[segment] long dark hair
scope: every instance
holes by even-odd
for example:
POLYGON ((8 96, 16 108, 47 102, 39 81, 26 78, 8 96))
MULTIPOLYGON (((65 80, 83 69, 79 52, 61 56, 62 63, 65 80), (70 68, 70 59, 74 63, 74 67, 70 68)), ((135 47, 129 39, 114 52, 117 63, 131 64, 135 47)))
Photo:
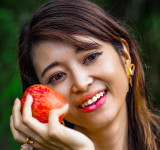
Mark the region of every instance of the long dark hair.
POLYGON ((23 91, 29 86, 34 84, 39 83, 35 70, 32 63, 32 59, 31 52, 35 44, 44 40, 60 40, 71 44, 77 47, 87 48, 86 44, 76 40, 73 35, 85 35, 93 37, 112 44, 119 55, 123 54, 122 48, 121 39, 123 39, 128 43, 130 56, 132 61, 135 65, 135 74, 133 78, 133 87, 130 87, 128 92, 126 101, 128 110, 128 140, 129 150, 158 150, 158 143, 160 143, 160 129, 159 118, 149 110, 149 105, 147 97, 147 92, 145 80, 144 70, 138 53, 137 46, 135 41, 127 32, 127 31, 114 20, 103 10, 98 6, 90 1, 84 0, 56 0, 47 3, 37 10, 30 21, 28 21, 23 27, 19 39, 19 65, 21 77, 22 81, 23 91))

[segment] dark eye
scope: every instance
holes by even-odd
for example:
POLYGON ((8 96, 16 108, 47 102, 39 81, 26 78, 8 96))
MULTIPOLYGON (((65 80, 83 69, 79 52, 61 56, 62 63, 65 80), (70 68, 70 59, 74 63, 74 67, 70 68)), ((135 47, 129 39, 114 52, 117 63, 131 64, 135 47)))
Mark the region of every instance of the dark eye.
POLYGON ((83 64, 87 64, 86 65, 91 62, 95 61, 101 54, 102 56, 102 52, 95 52, 90 54, 84 59, 84 60, 83 64))
POLYGON ((62 72, 58 72, 58 73, 53 74, 50 79, 48 83, 52 83, 53 84, 58 82, 62 80, 66 77, 66 74, 62 72))

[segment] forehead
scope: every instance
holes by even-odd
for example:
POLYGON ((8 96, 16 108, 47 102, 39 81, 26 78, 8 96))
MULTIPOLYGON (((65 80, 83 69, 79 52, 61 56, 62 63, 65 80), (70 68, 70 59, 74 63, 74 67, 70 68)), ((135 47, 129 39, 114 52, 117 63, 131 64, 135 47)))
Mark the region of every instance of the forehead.
POLYGON ((99 48, 101 44, 100 45, 101 41, 92 37, 85 36, 81 36, 75 35, 73 38, 72 43, 71 41, 67 42, 60 40, 45 41, 41 41, 34 45, 32 49, 33 49, 32 52, 32 56, 33 56, 37 53, 45 53, 41 51, 46 51, 50 49, 56 53, 57 51, 58 55, 61 50, 66 51, 67 49, 74 50, 77 52, 81 51, 82 50, 86 50, 95 49, 99 48))
POLYGON ((46 53, 51 50, 55 52, 55 53, 61 51, 61 50, 74 49, 75 47, 71 45, 61 41, 53 40, 51 41, 42 41, 35 45, 33 48, 32 53, 34 57, 36 55, 34 54, 46 53))
POLYGON ((75 47, 73 47, 73 46, 60 41, 45 41, 41 42, 35 46, 32 52, 32 60, 34 65, 37 65, 34 67, 42 66, 40 67, 44 68, 49 64, 55 61, 62 61, 66 59, 66 55, 68 57, 70 57, 71 53, 71 52, 73 53, 75 49, 75 47), (69 53, 70 55, 68 55, 69 53))

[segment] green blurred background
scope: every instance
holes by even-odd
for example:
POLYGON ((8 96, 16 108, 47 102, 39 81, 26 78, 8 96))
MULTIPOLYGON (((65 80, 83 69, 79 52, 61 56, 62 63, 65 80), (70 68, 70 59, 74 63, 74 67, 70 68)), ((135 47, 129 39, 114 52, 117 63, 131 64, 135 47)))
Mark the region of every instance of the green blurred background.
MULTIPOLYGON (((22 95, 21 85, 19 72, 18 67, 17 59, 18 39, 19 30, 21 25, 26 19, 30 18, 35 10, 42 4, 49 0, 0 0, 0 68, 1 72, 0 77, 0 97, 1 95, 0 106, 0 149, 7 150, 15 150, 20 149, 20 144, 16 143, 13 139, 9 126, 9 120, 11 113, 13 104, 15 97, 21 97, 22 95)), ((150 99, 154 106, 160 110, 160 0, 96 0, 92 0, 95 2, 113 15, 114 17, 122 20, 122 24, 128 24, 127 28, 130 33, 139 42, 141 55, 145 68, 146 76, 148 84, 149 94, 150 99)))

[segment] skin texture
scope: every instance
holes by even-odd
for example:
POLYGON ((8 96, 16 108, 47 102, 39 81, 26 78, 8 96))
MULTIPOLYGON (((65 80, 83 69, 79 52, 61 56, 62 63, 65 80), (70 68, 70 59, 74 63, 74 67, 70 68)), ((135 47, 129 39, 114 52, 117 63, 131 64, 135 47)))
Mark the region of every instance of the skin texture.
POLYGON ((95 150, 127 150, 127 118, 126 95, 128 91, 128 81, 124 67, 122 64, 125 60, 127 67, 131 62, 127 46, 124 40, 122 40, 124 56, 123 56, 119 56, 110 43, 106 43, 90 37, 76 36, 77 39, 88 42, 95 42, 102 46, 97 49, 88 50, 76 52, 76 48, 70 45, 68 45, 59 41, 48 41, 42 42, 35 46, 32 54, 33 62, 38 78, 41 83, 49 86, 61 94, 66 100, 68 104, 62 109, 51 111, 50 114, 48 127, 40 123, 31 117, 30 105, 32 104, 32 99, 29 95, 25 105, 22 116, 19 114, 20 105, 18 99, 17 99, 13 108, 13 117, 11 117, 11 129, 16 140, 23 143, 26 139, 26 135, 30 137, 35 141, 33 147, 40 149, 54 149, 53 147, 59 147, 59 149, 79 149, 83 150, 88 149, 95 150), (78 109, 78 104, 81 98, 91 93, 101 90, 107 90, 107 94, 105 102, 101 107, 89 113, 83 112, 78 109), (63 126, 58 123, 58 116, 67 111, 66 120, 75 124, 75 130, 69 129, 63 126), (50 68, 42 78, 42 73, 48 65, 52 64, 54 62, 58 62, 58 65, 50 68), (94 57, 90 57, 92 53, 101 54, 94 57), (50 80, 56 73, 62 73, 56 76, 50 80), (49 138, 50 142, 46 142, 49 138), (122 62, 120 60, 121 57, 122 62))

